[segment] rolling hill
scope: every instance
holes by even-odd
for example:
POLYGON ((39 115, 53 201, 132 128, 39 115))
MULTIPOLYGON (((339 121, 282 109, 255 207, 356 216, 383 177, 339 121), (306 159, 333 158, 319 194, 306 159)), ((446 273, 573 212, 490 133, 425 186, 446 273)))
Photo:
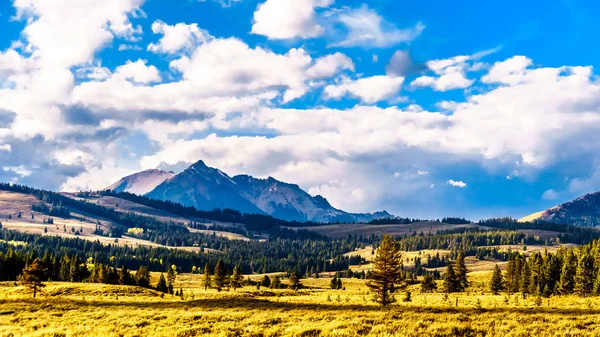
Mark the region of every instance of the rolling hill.
POLYGON ((595 192, 580 197, 572 201, 561 204, 544 211, 537 212, 528 216, 519 219, 519 221, 527 221, 542 220, 557 223, 588 227, 600 225, 600 192, 595 192))

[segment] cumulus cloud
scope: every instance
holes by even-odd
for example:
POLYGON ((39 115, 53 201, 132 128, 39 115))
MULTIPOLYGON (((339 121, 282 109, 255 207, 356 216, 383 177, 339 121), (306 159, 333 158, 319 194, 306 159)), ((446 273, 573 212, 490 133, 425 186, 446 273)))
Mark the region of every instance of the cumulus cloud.
POLYGON ((138 83, 146 84, 147 83, 159 82, 162 80, 159 72, 156 67, 151 65, 149 66, 146 65, 147 61, 139 59, 135 62, 127 61, 127 63, 116 68, 114 75, 116 78, 120 78, 133 81, 133 82, 138 83))
POLYGON ((258 5, 257 9, 254 13, 254 22, 251 30, 253 34, 262 35, 270 39, 277 40, 299 38, 312 38, 324 34, 324 27, 319 23, 315 12, 315 8, 324 8, 330 6, 334 0, 267 0, 263 3, 258 5))
POLYGON ((182 50, 189 52, 193 50, 196 46, 211 40, 212 36, 206 30, 200 29, 196 23, 192 24, 178 23, 174 25, 169 25, 163 21, 157 20, 152 25, 152 32, 155 34, 163 34, 162 38, 156 43, 149 44, 147 48, 150 51, 157 53, 173 54, 182 50))
POLYGON ((473 84, 474 80, 466 78, 465 73, 467 66, 467 61, 471 58, 468 56, 458 56, 449 59, 435 60, 427 62, 427 67, 438 76, 421 76, 411 82, 411 86, 416 87, 430 87, 437 91, 446 91, 454 89, 462 89, 470 87, 473 84))
MULTIPOLYGON (((481 58, 499 51, 500 47, 491 49, 486 50, 470 55, 465 55, 457 56, 446 59, 432 60, 426 63, 426 67, 437 76, 421 76, 411 82, 411 87, 430 87, 436 91, 446 91, 456 89, 465 89, 470 87, 476 80, 467 78, 466 73, 472 71, 481 71, 485 66, 480 62, 475 62, 481 58)), ((486 83, 490 82, 489 76, 497 76, 496 71, 483 77, 482 81, 486 83)), ((395 61, 401 65, 408 62, 405 57, 401 57, 395 61)), ((390 67, 394 59, 390 63, 390 67)))
POLYGON ((328 85, 324 89, 324 94, 326 98, 339 99, 347 95, 358 98, 363 102, 369 104, 378 102, 384 100, 392 100, 397 97, 398 92, 399 92, 404 81, 404 77, 393 77, 381 75, 352 80, 346 77, 342 79, 341 83, 328 85))
POLYGON ((386 20, 374 10, 365 5, 360 7, 353 9, 344 9, 332 13, 331 19, 344 27, 344 30, 336 36, 337 40, 331 43, 329 47, 351 47, 378 48, 394 46, 400 43, 407 43, 413 40, 419 36, 426 27, 420 22, 410 28, 404 29, 400 29, 386 20))
POLYGON ((447 184, 454 187, 464 188, 467 187, 467 184, 462 181, 456 181, 451 179, 447 181, 447 184))

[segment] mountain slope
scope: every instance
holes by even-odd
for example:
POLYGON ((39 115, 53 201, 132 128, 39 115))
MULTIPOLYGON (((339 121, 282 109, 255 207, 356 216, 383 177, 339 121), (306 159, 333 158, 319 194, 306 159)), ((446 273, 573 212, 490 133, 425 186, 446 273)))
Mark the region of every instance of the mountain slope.
POLYGON ((146 195, 147 196, 154 199, 176 202, 188 206, 192 206, 200 210, 208 210, 229 208, 237 210, 244 213, 254 213, 263 214, 264 212, 257 207, 251 202, 240 195, 237 185, 228 175, 217 169, 211 168, 205 165, 203 161, 199 161, 182 172, 167 179, 146 195))
POLYGON ((582 226, 600 226, 600 192, 594 192, 596 193, 587 194, 574 200, 557 206, 541 212, 538 212, 523 218, 519 221, 525 221, 542 220, 557 223, 561 223, 582 226))
POLYGON ((150 192, 166 180, 174 176, 174 173, 155 169, 150 169, 127 176, 107 187, 106 190, 112 190, 118 193, 122 192, 126 192, 134 194, 142 195, 150 192))
POLYGON ((301 221, 330 221, 347 215, 347 213, 334 208, 328 203, 326 199, 320 196, 313 197, 301 189, 298 185, 285 183, 270 177, 266 179, 259 179, 246 175, 239 175, 232 178, 239 186, 241 195, 250 201, 266 213, 281 219, 301 221))
MULTIPOLYGON (((393 217, 388 212, 382 212, 358 214, 348 213, 335 208, 323 197, 318 195, 313 197, 296 185, 282 182, 270 177, 266 179, 260 179, 247 175, 239 175, 232 178, 220 170, 206 166, 203 161, 199 161, 179 174, 170 176, 159 184, 153 189, 144 193, 132 192, 131 187, 125 191, 155 199, 180 203, 187 206, 192 206, 200 210, 212 210, 218 208, 230 208, 245 213, 267 214, 277 218, 290 221, 341 222, 367 222, 373 219, 388 217, 393 217)), ((135 179, 143 180, 141 178, 129 176, 106 189, 122 188, 135 179)), ((140 172, 141 177, 148 176, 144 172, 140 172)))

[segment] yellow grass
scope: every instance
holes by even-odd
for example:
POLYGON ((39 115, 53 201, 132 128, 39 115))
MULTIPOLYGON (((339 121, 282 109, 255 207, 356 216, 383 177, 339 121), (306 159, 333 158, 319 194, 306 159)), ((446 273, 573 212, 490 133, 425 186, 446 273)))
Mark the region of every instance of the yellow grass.
POLYGON ((9 283, 0 284, 0 336, 428 336, 600 336, 600 304, 598 300, 569 297, 544 299, 541 306, 536 305, 534 297, 523 300, 521 296, 513 295, 507 299, 506 295, 495 296, 488 293, 484 284, 489 277, 490 272, 475 272, 470 274, 473 285, 469 293, 452 294, 445 300, 443 293, 419 294, 417 286, 411 286, 413 302, 402 302, 403 293, 397 295, 399 302, 389 309, 382 309, 372 302, 363 280, 344 280, 345 290, 328 290, 329 278, 302 280, 307 289, 299 291, 260 289, 245 287, 236 291, 204 291, 200 282, 201 275, 180 275, 176 288, 183 287, 185 299, 167 295, 162 298, 154 291, 132 287, 91 284, 50 283, 40 298, 32 299, 22 288, 9 283))

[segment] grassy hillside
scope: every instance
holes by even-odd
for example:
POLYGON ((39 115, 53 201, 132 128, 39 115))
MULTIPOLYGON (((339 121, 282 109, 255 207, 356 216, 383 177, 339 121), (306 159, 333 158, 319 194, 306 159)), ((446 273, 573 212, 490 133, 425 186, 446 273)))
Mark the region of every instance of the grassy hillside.
POLYGON ((469 293, 452 294, 447 298, 441 293, 419 294, 416 285, 412 289, 412 301, 398 303, 389 309, 382 309, 371 302, 363 280, 344 279, 345 290, 329 290, 327 278, 302 280, 307 289, 299 291, 260 289, 247 286, 234 292, 204 291, 196 276, 182 275, 176 287, 183 286, 184 299, 167 294, 162 298, 154 291, 134 287, 93 284, 49 283, 42 298, 32 299, 11 283, 0 283, 0 336, 271 336, 532 336, 596 336, 600 334, 600 302, 593 300, 569 296, 547 299, 537 305, 534 297, 523 300, 520 295, 492 295, 480 284, 488 280, 490 272, 476 272, 469 274, 474 285, 469 293))

